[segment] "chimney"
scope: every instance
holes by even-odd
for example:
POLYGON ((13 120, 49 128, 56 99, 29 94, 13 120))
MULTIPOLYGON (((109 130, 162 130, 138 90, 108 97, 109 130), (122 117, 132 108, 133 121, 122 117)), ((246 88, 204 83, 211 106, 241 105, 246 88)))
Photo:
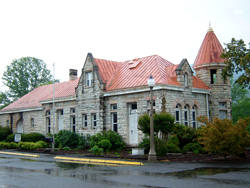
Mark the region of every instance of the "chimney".
POLYGON ((69 72, 69 80, 73 80, 77 79, 77 70, 75 69, 70 69, 69 72))

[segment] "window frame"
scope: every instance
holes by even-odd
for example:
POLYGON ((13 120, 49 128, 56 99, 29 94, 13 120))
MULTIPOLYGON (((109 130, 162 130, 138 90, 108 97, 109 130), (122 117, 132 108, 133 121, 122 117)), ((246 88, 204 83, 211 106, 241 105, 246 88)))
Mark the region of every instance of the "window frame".
POLYGON ((175 110, 175 123, 181 124, 182 120, 181 122, 181 116, 182 118, 181 113, 181 106, 178 104, 177 103, 175 110), (178 115, 178 121, 177 118, 177 113, 178 115))
POLYGON ((34 122, 34 117, 32 117, 31 119, 30 117, 31 127, 32 128, 34 128, 35 127, 34 122))
POLYGON ((87 128, 88 126, 88 119, 87 114, 82 114, 82 126, 83 128, 87 128))
POLYGON ((189 107, 190 106, 186 105, 184 107, 184 125, 188 127, 189 126, 189 122, 190 116, 189 118, 190 114, 189 107))
POLYGON ((91 87, 93 84, 93 76, 92 71, 88 72, 85 72, 85 76, 86 80, 85 85, 86 83, 86 87, 91 87))
POLYGON ((96 128, 97 126, 97 114, 96 113, 92 113, 91 116, 91 124, 92 128, 96 128))

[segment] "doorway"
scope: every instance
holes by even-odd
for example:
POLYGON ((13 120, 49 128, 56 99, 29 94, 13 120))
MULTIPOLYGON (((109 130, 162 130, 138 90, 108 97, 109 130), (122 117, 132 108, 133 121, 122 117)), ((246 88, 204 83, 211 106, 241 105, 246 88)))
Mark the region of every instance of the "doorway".
POLYGON ((129 121, 129 138, 130 138, 129 140, 130 144, 138 144, 138 125, 137 127, 138 122, 137 107, 137 103, 133 103, 128 105, 129 121))
POLYGON ((17 133, 23 133, 23 123, 20 119, 17 124, 17 133))
POLYGON ((59 131, 62 130, 63 130, 63 110, 58 110, 58 125, 59 131))

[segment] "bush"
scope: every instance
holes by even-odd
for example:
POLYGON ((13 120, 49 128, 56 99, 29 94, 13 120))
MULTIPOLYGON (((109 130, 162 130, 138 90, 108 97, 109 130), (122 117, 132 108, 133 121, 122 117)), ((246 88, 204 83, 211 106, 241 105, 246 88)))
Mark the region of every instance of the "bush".
POLYGON ((8 136, 12 134, 12 132, 11 128, 7 127, 1 127, 0 125, 0 141, 5 140, 8 136))
POLYGON ((94 154, 97 155, 101 155, 103 152, 103 148, 100 148, 96 145, 89 150, 90 151, 94 154))
MULTIPOLYGON (((45 136, 39 133, 31 133, 27 134, 21 134, 21 141, 24 142, 36 142, 41 140, 42 141, 44 140, 45 136)), ((9 135, 6 139, 6 142, 14 142, 14 140, 15 134, 13 134, 9 135)))
POLYGON ((205 152, 205 151, 201 146, 199 143, 191 143, 187 144, 187 145, 183 147, 182 152, 185 153, 189 152, 200 153, 201 154, 205 152))
POLYGON ((97 145, 98 145, 99 142, 104 139, 108 139, 112 145, 110 149, 111 150, 115 150, 119 151, 125 147, 125 144, 120 135, 118 135, 118 133, 111 130, 107 131, 102 131, 101 133, 97 133, 97 134, 90 137, 90 147, 92 148, 97 145))
POLYGON ((167 152, 170 153, 182 153, 181 149, 177 146, 172 143, 168 144, 166 144, 167 152))
POLYGON ((112 145, 108 139, 105 139, 101 140, 99 143, 98 141, 98 145, 101 149, 102 147, 105 151, 109 151, 111 149, 112 145))
POLYGON ((180 142, 177 136, 171 135, 167 143, 168 144, 173 144, 178 147, 179 147, 180 142))
MULTIPOLYGON (((165 141, 162 140, 156 137, 155 138, 155 151, 158 157, 159 156, 165 156, 167 153, 167 149, 165 141)), ((144 148, 145 155, 146 154, 148 154, 150 150, 150 138, 143 138, 143 141, 139 143, 139 148, 144 148)))
POLYGON ((77 147, 78 149, 82 149, 89 148, 90 137, 91 136, 87 134, 86 136, 79 136, 78 146, 77 147))

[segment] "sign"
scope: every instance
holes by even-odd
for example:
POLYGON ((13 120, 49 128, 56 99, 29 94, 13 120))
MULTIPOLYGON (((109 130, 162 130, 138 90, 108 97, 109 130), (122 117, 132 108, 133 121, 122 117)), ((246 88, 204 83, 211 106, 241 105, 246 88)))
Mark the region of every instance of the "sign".
POLYGON ((21 134, 15 134, 14 141, 15 142, 20 142, 21 140, 21 134))

